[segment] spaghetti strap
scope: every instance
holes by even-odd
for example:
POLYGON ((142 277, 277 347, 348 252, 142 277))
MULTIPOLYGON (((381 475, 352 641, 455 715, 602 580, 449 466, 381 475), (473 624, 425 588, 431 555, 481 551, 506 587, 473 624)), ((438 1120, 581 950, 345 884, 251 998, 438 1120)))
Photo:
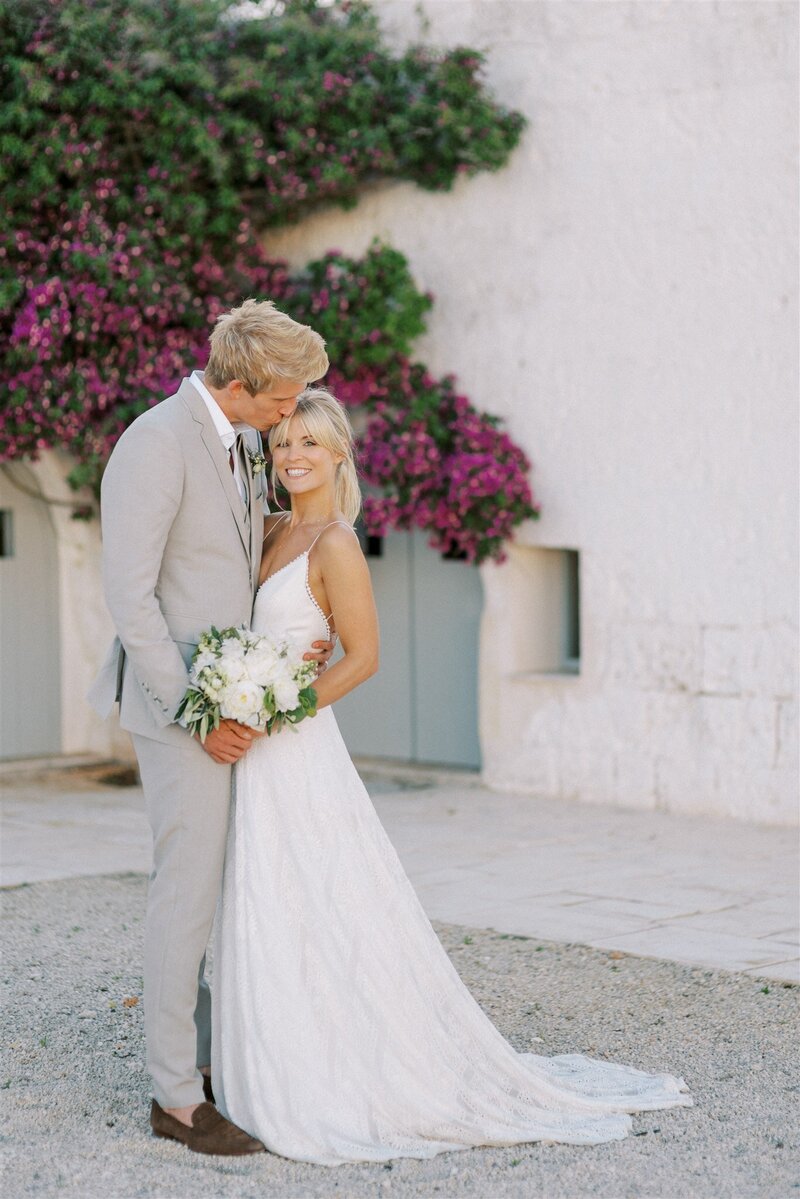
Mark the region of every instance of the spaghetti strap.
POLYGON ((283 518, 292 514, 287 512, 282 514, 281 518, 276 521, 267 531, 262 539, 262 546, 274 530, 281 525, 283 518))
POLYGON ((309 553, 321 535, 330 527, 337 524, 343 525, 349 529, 356 535, 352 525, 348 524, 346 521, 338 520, 339 521, 334 521, 323 527, 309 546, 306 553, 309 553))

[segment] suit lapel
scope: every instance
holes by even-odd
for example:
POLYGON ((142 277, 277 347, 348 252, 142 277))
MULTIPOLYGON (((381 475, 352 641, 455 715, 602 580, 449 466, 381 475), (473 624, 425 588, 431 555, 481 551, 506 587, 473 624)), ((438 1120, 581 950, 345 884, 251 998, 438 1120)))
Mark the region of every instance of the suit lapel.
MULTIPOLYGON (((248 529, 243 502, 235 481, 224 447, 203 398, 196 390, 188 379, 183 379, 178 394, 185 402, 198 428, 198 433, 212 461, 236 525, 244 550, 252 567, 250 542, 253 524, 252 517, 248 529)), ((253 490, 251 485, 251 504, 253 490)))

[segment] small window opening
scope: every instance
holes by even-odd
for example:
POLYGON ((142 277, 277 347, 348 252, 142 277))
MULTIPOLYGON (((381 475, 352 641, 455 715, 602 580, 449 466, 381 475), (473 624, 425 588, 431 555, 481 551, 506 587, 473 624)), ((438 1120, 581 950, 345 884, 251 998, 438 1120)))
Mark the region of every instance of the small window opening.
POLYGON ((6 509, 0 509, 0 558, 12 558, 14 555, 14 543, 13 514, 12 510, 6 509))
POLYGON ((579 579, 579 554, 577 550, 562 550, 563 558, 564 584, 563 600, 564 614, 563 635, 564 639, 563 650, 563 669, 569 672, 578 673, 580 669, 580 602, 579 579))
POLYGON ((551 678, 555 676, 578 676, 581 670, 581 611, 579 550, 545 547, 521 547, 510 559, 510 587, 517 600, 508 616, 513 630, 517 668, 514 675, 520 678, 551 678))

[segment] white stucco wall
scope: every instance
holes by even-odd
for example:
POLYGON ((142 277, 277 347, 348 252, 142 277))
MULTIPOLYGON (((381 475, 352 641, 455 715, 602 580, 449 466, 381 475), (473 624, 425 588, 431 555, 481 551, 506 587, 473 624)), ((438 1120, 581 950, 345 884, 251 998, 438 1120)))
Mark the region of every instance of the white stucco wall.
POLYGON ((57 536, 59 592, 59 623, 61 666, 61 753, 66 754, 95 754, 100 757, 132 758, 130 736, 119 728, 116 713, 104 722, 93 712, 86 699, 86 694, 105 656, 114 634, 110 616, 103 600, 100 526, 98 518, 88 521, 73 519, 71 503, 91 499, 91 495, 76 495, 66 480, 73 463, 65 454, 46 450, 37 461, 28 463, 43 496, 63 503, 49 505, 57 536))
POLYGON ((531 125, 506 170, 459 183, 450 195, 424 194, 410 185, 380 187, 349 213, 326 212, 268 240, 270 250, 297 265, 333 247, 360 253, 377 234, 407 254, 419 284, 437 294, 428 334, 417 346, 419 356, 440 373, 454 369, 475 403, 501 415, 532 456, 543 519, 525 528, 507 566, 483 568, 487 602, 482 634, 481 721, 486 780, 498 788, 529 787, 552 796, 780 822, 796 820, 797 696, 796 473, 796 6, 776 3, 573 3, 568 0, 422 0, 428 28, 420 31, 417 0, 377 0, 376 7, 391 38, 480 47, 488 53, 488 80, 503 102, 526 111, 531 125), (582 664, 579 678, 511 678, 526 650, 524 629, 537 619, 525 582, 535 546, 578 548, 581 554, 582 664))

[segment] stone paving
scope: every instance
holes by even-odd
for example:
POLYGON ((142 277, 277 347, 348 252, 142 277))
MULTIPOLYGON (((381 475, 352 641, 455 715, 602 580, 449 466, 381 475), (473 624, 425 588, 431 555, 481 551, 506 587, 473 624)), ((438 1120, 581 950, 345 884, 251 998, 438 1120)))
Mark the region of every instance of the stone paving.
MULTIPOLYGON (((793 982, 800 981, 797 838, 795 830, 713 819, 555 802, 531 796, 487 791, 472 774, 438 773, 362 763, 362 772, 378 811, 429 916, 434 920, 727 970, 793 982)), ((150 863, 149 837, 139 787, 110 785, 108 767, 86 767, 35 774, 3 768, 4 816, 0 864, 3 885, 124 872, 147 873, 150 863)))

